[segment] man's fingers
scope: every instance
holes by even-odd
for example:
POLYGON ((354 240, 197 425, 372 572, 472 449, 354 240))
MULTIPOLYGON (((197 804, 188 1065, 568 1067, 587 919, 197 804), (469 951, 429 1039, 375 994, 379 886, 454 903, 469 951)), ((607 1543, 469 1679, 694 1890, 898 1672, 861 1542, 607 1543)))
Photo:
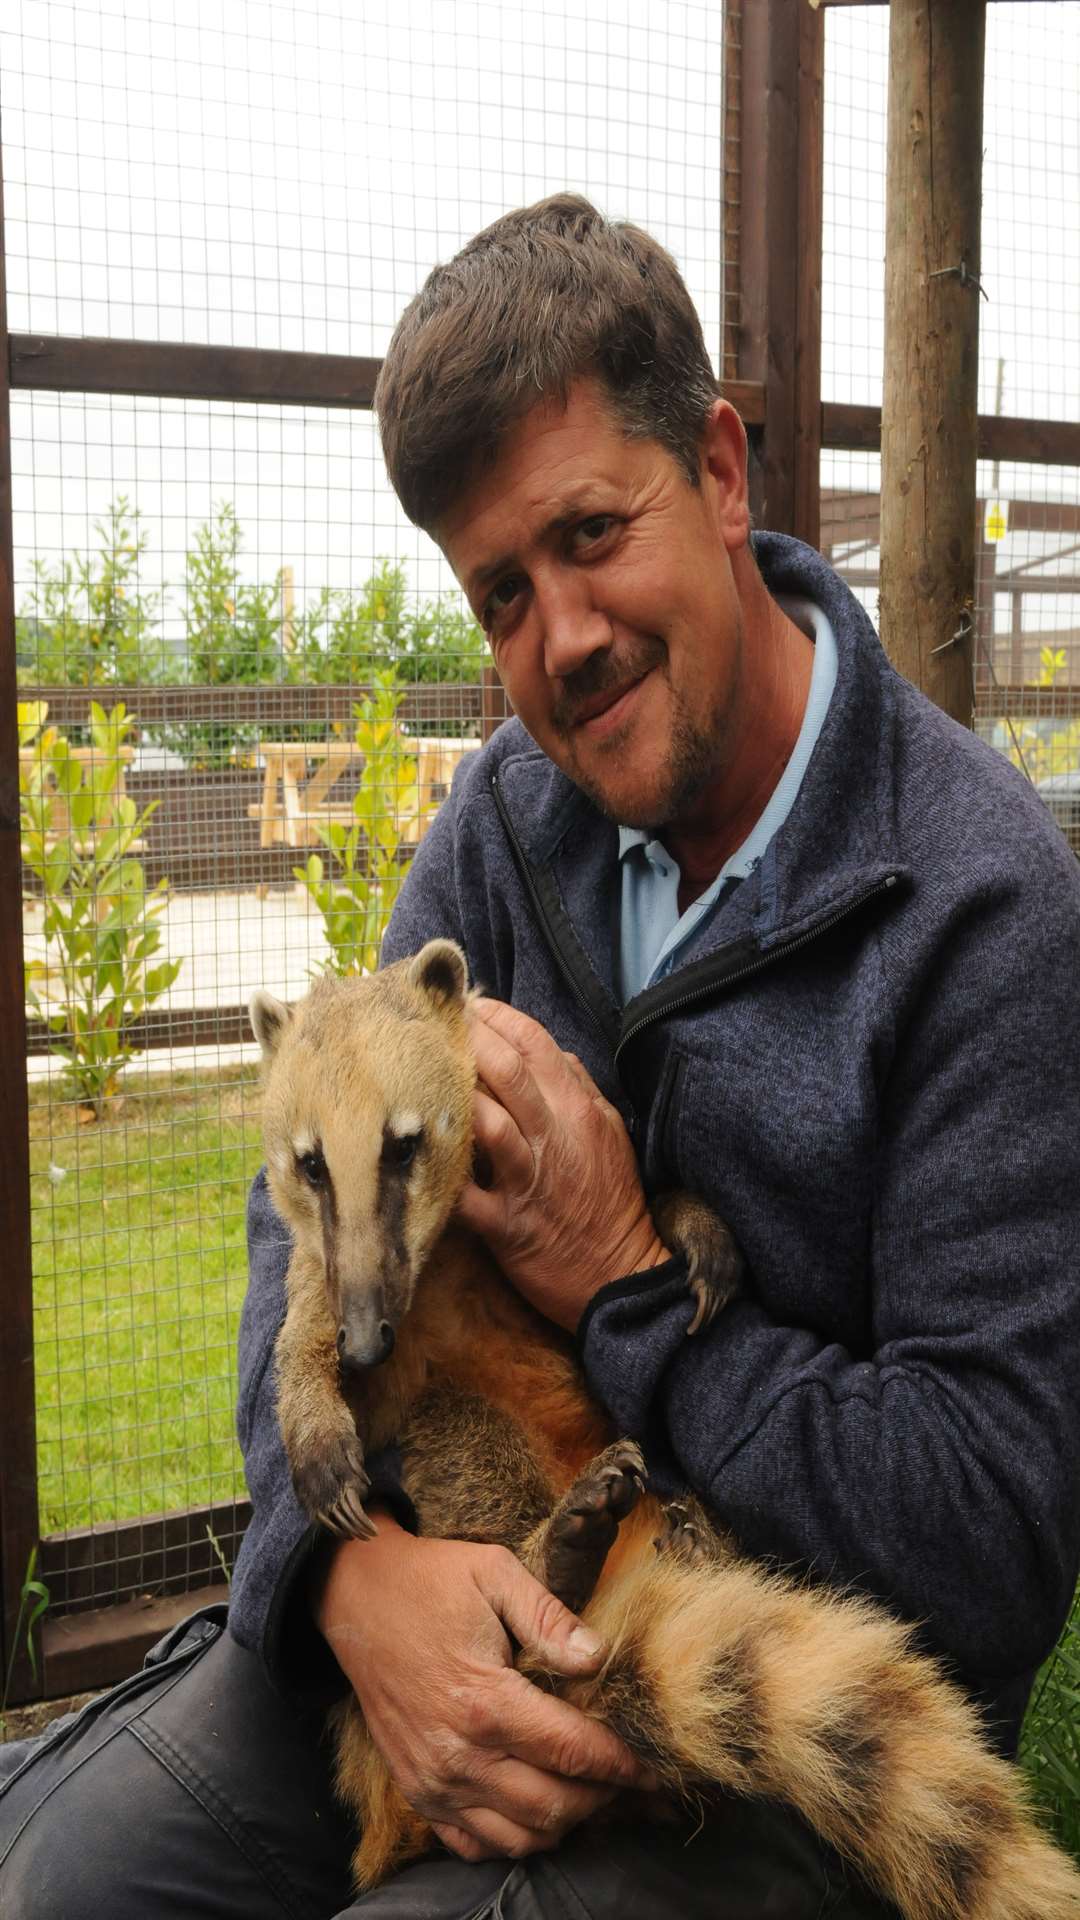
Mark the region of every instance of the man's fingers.
POLYGON ((478 995, 469 1002, 469 1011, 475 1023, 472 1029, 474 1038, 484 1028, 498 1035, 519 1054, 529 1061, 549 1064, 560 1056, 560 1050, 546 1029, 528 1015, 504 1002, 478 995))
POLYGON ((458 1815, 460 1825, 449 1824, 432 1828, 438 1836, 454 1852, 466 1860, 475 1861, 493 1858, 521 1858, 537 1851, 550 1850, 558 1844, 559 1836, 534 1832, 485 1807, 462 1808, 458 1815))
MULTIPOLYGON (((568 1778, 623 1786, 640 1784, 644 1769, 610 1729, 535 1686, 512 1668, 504 1674, 498 1710, 505 1751, 530 1764, 568 1778)), ((571 1677, 594 1672, 603 1657, 603 1643, 509 1553, 496 1549, 482 1564, 482 1588, 502 1623, 521 1647, 555 1672, 571 1677)))
POLYGON ((432 1830, 436 1837, 448 1850, 464 1860, 474 1862, 496 1857, 493 1849, 486 1848, 476 1837, 461 1827, 452 1824, 431 1822, 432 1830))
POLYGON ((474 1139, 481 1152, 487 1157, 496 1182, 530 1183, 535 1173, 535 1158, 529 1138, 524 1134, 512 1114, 496 1099, 481 1086, 473 1094, 474 1139))
POLYGON ((654 1784, 648 1770, 607 1726, 584 1715, 574 1706, 542 1691, 521 1675, 508 1676, 506 1698, 510 1698, 510 1679, 518 1681, 521 1690, 514 1702, 515 1712, 507 1724, 506 1748, 515 1758, 568 1780, 623 1787, 641 1787, 654 1784))
POLYGON ((559 1673, 571 1677, 596 1671, 604 1651, 600 1640, 508 1551, 494 1548, 477 1567, 477 1577, 486 1599, 521 1648, 559 1673))
MULTIPOLYGON (((618 1789, 558 1776, 512 1756, 501 1754, 477 1773, 475 1784, 476 1798, 486 1810, 538 1836, 561 1838, 566 1832, 613 1799, 618 1789)), ((476 1808, 470 1808, 466 1824, 476 1832, 472 1815, 476 1808)))

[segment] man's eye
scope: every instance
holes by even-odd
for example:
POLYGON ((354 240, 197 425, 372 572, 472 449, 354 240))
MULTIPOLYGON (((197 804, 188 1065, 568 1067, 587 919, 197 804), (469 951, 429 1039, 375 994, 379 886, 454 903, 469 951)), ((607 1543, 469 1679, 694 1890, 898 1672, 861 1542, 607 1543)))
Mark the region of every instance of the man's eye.
POLYGON ((499 617, 511 607, 521 590, 521 576, 508 576, 498 582, 489 595, 482 611, 482 623, 486 629, 497 623, 499 617))
POLYGON ((328 1177, 328 1168, 321 1150, 314 1149, 297 1157, 297 1163, 300 1173, 310 1186, 317 1189, 326 1184, 328 1177))
POLYGON ((610 530, 614 523, 613 516, 598 514, 579 522, 574 531, 575 543, 586 548, 600 541, 610 530))

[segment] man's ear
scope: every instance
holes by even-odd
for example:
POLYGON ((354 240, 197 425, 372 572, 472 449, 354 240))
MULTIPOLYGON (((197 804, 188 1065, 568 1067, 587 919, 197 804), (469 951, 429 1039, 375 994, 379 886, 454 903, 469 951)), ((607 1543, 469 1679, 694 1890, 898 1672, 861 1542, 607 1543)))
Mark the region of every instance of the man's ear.
POLYGON ((718 529, 729 552, 735 552, 748 542, 751 525, 749 507, 747 437, 741 418, 729 401, 718 396, 711 406, 706 422, 702 447, 702 484, 709 489, 718 529))

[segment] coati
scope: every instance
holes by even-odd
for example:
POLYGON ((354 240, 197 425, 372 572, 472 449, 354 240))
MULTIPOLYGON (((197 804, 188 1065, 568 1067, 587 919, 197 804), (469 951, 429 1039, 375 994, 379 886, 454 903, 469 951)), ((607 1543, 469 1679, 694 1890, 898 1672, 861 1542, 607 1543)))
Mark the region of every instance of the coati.
MULTIPOLYGON (((568 1338, 515 1294, 481 1245, 448 1221, 471 1168, 474 1069, 468 1033, 466 961, 453 942, 433 940, 418 955, 367 978, 323 978, 295 1009, 256 993, 250 1015, 265 1058, 264 1127, 270 1192, 292 1235, 287 1314, 276 1347, 280 1425, 299 1500, 311 1516, 339 1535, 369 1536, 364 1458, 395 1440, 402 1448, 404 1482, 425 1533, 506 1544, 599 1635, 609 1652, 598 1674, 569 1682, 533 1675, 617 1730, 675 1797, 698 1802, 714 1788, 786 1801, 911 1920, 1080 1920, 1080 1876, 1031 1822, 1017 1771, 986 1750, 974 1709, 911 1644, 910 1632, 869 1601, 809 1588, 750 1563, 693 1505, 663 1509, 645 1490, 643 1457, 591 1400, 568 1338)), ((338 1787, 361 1829, 353 1870, 365 1888, 433 1844, 429 1827, 403 1800, 351 1699, 338 1713, 338 1787)), ((710 1240, 703 1208, 674 1203, 660 1230, 697 1248, 695 1325, 717 1307, 734 1277, 723 1228, 710 1240)))

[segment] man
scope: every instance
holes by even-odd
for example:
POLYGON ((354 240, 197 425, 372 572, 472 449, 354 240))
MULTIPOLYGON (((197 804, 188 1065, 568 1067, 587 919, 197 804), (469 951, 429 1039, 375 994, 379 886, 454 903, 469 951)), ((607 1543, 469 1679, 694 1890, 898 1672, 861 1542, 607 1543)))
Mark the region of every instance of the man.
MULTIPOLYGON (((749 533, 744 432, 713 381, 695 313, 671 261, 647 236, 562 195, 499 221, 431 277, 395 333, 377 398, 389 474, 409 515, 438 539, 483 625, 518 717, 466 764, 417 858, 386 938, 389 959, 442 932, 459 940, 486 995, 475 1016, 479 1164, 461 1209, 529 1300, 575 1335, 593 1391, 645 1451, 655 1489, 694 1488, 751 1553, 875 1594, 912 1621, 985 1708, 991 1738, 1013 1749, 1032 1675, 1062 1626, 1080 1552, 1077 1237, 1080 1202, 1080 879, 1062 838, 1019 776, 892 674, 864 614, 821 558, 791 540, 749 533), (675 1182, 707 1196, 736 1232, 748 1265, 744 1293, 691 1342, 685 1271, 656 1237, 644 1196, 675 1182)), ((527 1686, 512 1668, 512 1640, 539 1645, 568 1673, 599 1657, 568 1615, 502 1552, 414 1537, 392 1458, 375 1475, 378 1539, 336 1546, 318 1538, 293 1500, 275 1420, 272 1365, 287 1249, 260 1182, 250 1209, 252 1275, 242 1331, 240 1425, 256 1513, 235 1575, 230 1639, 205 1622, 104 1718, 108 1730, 75 1731, 10 1789, 23 1825, 10 1857, 21 1888, 72 1886, 72 1847, 96 1848, 110 1784, 142 1817, 118 1900, 115 1865, 88 1869, 80 1885, 116 1913, 334 1913, 348 1844, 327 1798, 316 1709, 348 1682, 397 1778, 450 1851, 358 1904, 362 1915, 757 1915, 885 1913, 783 1809, 719 1806, 697 1836, 641 1823, 580 1827, 619 1787, 651 1783, 613 1736, 527 1686), (43 1840, 45 1781, 70 1820, 61 1873, 43 1840)))

